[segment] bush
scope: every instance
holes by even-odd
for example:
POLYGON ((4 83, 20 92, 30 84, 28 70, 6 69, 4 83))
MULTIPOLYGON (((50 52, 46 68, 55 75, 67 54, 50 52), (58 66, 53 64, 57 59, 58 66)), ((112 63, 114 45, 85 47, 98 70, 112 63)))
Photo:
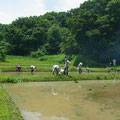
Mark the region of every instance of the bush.
POLYGON ((76 72, 77 70, 77 68, 75 67, 71 67, 69 70, 72 72, 76 72))
POLYGON ((22 82, 22 80, 21 79, 16 77, 17 78, 10 77, 6 79, 6 82, 15 83, 22 82))
POLYGON ((83 62, 83 66, 88 67, 105 67, 105 65, 100 63, 96 63, 95 61, 89 60, 89 59, 84 57, 80 55, 76 55, 74 59, 73 64, 74 66, 78 66, 79 62, 83 62))
POLYGON ((45 55, 46 53, 46 51, 42 49, 38 49, 36 52, 31 52, 31 56, 34 58, 37 58, 45 55))
POLYGON ((5 61, 6 57, 6 52, 3 50, 1 50, 0 53, 0 61, 5 61))
POLYGON ((15 83, 22 82, 20 78, 13 78, 13 83, 15 83))

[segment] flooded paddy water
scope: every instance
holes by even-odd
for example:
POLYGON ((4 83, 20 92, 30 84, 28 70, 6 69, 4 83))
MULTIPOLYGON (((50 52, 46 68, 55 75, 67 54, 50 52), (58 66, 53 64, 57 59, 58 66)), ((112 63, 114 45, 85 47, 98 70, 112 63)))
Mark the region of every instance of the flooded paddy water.
POLYGON ((21 112, 21 114, 24 118, 26 120, 120 120, 120 81, 106 80, 108 81, 100 80, 91 80, 89 81, 80 81, 76 83, 72 81, 66 82, 35 82, 19 83, 15 84, 7 83, 3 84, 3 86, 12 98, 13 100, 16 104, 21 112))
MULTIPOLYGON (((20 76, 18 75, 23 76, 27 75, 25 76, 31 75, 37 75, 50 74, 52 75, 52 71, 50 72, 35 72, 32 74, 30 73, 32 72, 0 72, 0 75, 7 75, 11 76, 13 75, 20 76)), ((94 72, 86 73, 88 72, 83 72, 83 74, 111 74, 108 72, 94 72)), ((69 72, 69 75, 73 75, 80 74, 78 72, 69 72)))

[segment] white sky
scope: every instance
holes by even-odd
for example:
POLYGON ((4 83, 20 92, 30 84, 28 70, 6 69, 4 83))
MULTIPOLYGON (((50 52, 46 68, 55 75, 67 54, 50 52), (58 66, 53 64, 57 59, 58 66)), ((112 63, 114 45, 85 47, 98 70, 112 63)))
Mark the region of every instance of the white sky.
POLYGON ((26 17, 33 16, 37 15, 37 16, 45 14, 47 12, 55 11, 57 12, 70 10, 71 8, 75 8, 79 7, 81 3, 82 3, 87 0, 0 0, 0 23, 4 24, 8 24, 11 23, 11 22, 19 17, 26 17))

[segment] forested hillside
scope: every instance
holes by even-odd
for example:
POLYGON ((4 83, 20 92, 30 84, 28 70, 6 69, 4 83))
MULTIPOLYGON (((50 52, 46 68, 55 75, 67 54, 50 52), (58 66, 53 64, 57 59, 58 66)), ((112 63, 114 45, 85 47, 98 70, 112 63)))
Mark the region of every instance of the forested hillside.
POLYGON ((81 55, 86 58, 93 60, 97 62, 105 63, 111 61, 112 59, 116 59, 120 64, 120 7, 120 0, 89 0, 80 5, 80 7, 75 9, 71 9, 70 11, 66 12, 50 12, 45 14, 41 16, 35 16, 31 17, 19 18, 11 23, 12 24, 6 25, 0 24, 0 54, 4 53, 4 52, 9 54, 16 55, 28 55, 32 54, 32 56, 39 56, 47 54, 49 55, 56 54, 64 53, 69 55, 72 54, 77 54, 81 55))

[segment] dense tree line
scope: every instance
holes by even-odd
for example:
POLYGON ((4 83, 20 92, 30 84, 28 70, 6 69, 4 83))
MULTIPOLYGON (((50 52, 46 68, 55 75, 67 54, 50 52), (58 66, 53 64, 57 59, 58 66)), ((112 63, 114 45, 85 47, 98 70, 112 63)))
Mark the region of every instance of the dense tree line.
POLYGON ((50 12, 45 14, 41 16, 35 16, 31 17, 19 18, 8 25, 4 25, 0 24, 0 41, 4 41, 9 47, 7 50, 8 54, 21 55, 29 55, 32 53, 33 56, 38 56, 46 54, 57 54, 62 53, 70 55, 71 54, 79 54, 86 57, 86 58, 91 59, 98 62, 107 62, 113 59, 118 59, 116 60, 120 62, 120 13, 119 15, 120 9, 120 0, 89 0, 81 4, 79 8, 73 9, 67 12, 50 12))

